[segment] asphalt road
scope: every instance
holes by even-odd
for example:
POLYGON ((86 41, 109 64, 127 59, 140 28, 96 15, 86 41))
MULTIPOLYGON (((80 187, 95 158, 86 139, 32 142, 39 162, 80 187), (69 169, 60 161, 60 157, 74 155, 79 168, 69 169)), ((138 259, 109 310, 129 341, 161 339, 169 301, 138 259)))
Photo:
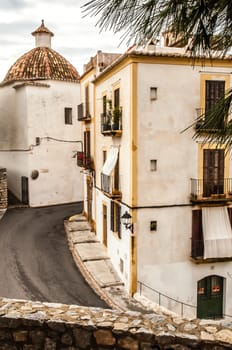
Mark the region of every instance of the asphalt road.
POLYGON ((8 209, 6 213, 0 222, 0 296, 9 298, 24 299, 82 305, 86 306, 107 307, 105 303, 97 296, 85 281, 83 277, 74 263, 68 247, 63 222, 66 217, 73 215, 81 211, 81 204, 71 204, 67 205, 57 206, 42 208, 22 208, 8 209))

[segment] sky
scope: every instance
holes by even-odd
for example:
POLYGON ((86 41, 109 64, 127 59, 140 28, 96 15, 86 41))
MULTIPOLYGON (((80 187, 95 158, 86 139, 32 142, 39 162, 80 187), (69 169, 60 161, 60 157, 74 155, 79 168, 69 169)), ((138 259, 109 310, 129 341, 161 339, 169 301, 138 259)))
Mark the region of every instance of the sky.
POLYGON ((89 16, 84 16, 82 7, 88 0, 0 0, 0 81, 2 81, 11 65, 21 56, 35 47, 35 38, 30 34, 41 25, 42 18, 46 27, 54 33, 54 37, 52 37, 52 48, 66 58, 78 71, 81 75, 83 72, 83 65, 89 61, 90 57, 95 55, 98 50, 106 52, 119 52, 123 53, 126 49, 126 42, 121 43, 121 34, 115 35, 111 32, 102 31, 96 26, 97 18, 89 16))

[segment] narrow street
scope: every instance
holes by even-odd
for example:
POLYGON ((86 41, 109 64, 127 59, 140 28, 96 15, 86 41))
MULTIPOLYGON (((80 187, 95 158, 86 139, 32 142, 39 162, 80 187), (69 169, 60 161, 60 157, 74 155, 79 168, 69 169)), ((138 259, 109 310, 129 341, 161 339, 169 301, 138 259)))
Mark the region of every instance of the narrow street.
POLYGON ((26 299, 89 306, 107 307, 105 303, 97 296, 85 281, 78 269, 74 263, 68 247, 63 224, 64 218, 74 215, 82 210, 81 204, 69 204, 65 205, 41 208, 21 208, 9 209, 4 216, 0 223, 0 296, 9 298, 26 299))

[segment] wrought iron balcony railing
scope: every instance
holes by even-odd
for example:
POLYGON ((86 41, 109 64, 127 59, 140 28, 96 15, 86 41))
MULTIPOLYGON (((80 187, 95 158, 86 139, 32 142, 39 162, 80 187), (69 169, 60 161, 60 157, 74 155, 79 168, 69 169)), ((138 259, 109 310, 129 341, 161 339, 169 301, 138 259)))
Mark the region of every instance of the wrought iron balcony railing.
POLYGON ((89 107, 89 103, 82 103, 78 105, 78 121, 89 121, 91 118, 89 107))
POLYGON ((207 112, 205 109, 201 108, 196 108, 197 122, 196 120, 195 128, 203 132, 210 133, 214 133, 224 128, 224 119, 217 121, 217 123, 212 123, 212 121, 210 121, 207 115, 210 111, 207 112))
POLYGON ((87 155, 83 152, 77 152, 77 166, 87 169, 91 169, 93 168, 93 164, 91 156, 87 155))
POLYGON ((216 201, 231 200, 232 198, 232 178, 224 178, 222 179, 218 179, 217 181, 213 180, 211 181, 207 181, 203 179, 191 179, 191 196, 190 196, 192 201, 216 201))
POLYGON ((105 135, 120 136, 122 132, 122 107, 116 107, 116 108, 101 114, 101 132, 105 137, 105 135))
POLYGON ((121 193, 119 187, 118 181, 115 181, 115 179, 113 175, 111 175, 109 176, 102 173, 101 174, 101 190, 111 197, 121 197, 121 193))

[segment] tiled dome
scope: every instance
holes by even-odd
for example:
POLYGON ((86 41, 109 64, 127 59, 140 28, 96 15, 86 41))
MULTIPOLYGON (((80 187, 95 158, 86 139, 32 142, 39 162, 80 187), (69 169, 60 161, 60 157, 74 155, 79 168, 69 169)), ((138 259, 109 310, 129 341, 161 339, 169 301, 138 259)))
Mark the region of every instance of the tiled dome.
POLYGON ((16 81, 41 80, 59 80, 64 81, 79 82, 79 75, 76 69, 62 56, 51 48, 51 38, 54 34, 48 29, 44 25, 43 19, 41 26, 35 30, 32 34, 36 40, 36 47, 19 58, 11 67, 7 73, 2 83, 4 84, 16 81))
POLYGON ((11 67, 5 77, 2 83, 17 81, 38 80, 42 79, 51 80, 74 81, 73 82, 79 81, 79 75, 76 69, 63 57, 58 53, 50 48, 46 47, 38 47, 33 49, 19 58, 11 67))

